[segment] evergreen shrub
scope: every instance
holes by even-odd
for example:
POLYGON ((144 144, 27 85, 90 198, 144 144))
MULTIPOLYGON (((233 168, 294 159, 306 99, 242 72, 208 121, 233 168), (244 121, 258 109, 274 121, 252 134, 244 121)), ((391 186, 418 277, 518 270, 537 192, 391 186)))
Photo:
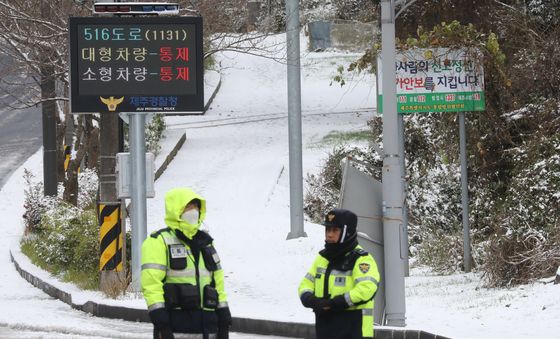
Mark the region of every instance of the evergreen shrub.
POLYGON ((81 210, 69 204, 60 201, 58 205, 53 207, 43 214, 38 228, 39 232, 26 236, 22 241, 22 248, 28 250, 23 252, 30 257, 35 264, 66 280, 75 274, 80 271, 83 281, 74 281, 83 287, 92 288, 96 285, 97 281, 99 262, 99 229, 95 210, 81 210))
POLYGON ((486 282, 492 286, 507 286, 531 282, 544 277, 553 276, 560 264, 560 136, 557 131, 555 135, 532 138, 528 144, 512 153, 516 162, 524 165, 516 168, 511 184, 493 223, 494 235, 490 239, 484 267, 486 282))
POLYGON ((57 197, 44 197, 42 182, 35 182, 33 174, 26 169, 23 176, 26 182, 24 203, 25 211, 24 218, 26 225, 26 231, 21 243, 22 252, 28 256, 34 264, 68 281, 72 281, 83 288, 95 288, 98 284, 99 250, 99 229, 95 207, 95 201, 98 183, 96 171, 87 169, 79 174, 79 179, 78 207, 74 206, 63 201, 61 188, 57 197))

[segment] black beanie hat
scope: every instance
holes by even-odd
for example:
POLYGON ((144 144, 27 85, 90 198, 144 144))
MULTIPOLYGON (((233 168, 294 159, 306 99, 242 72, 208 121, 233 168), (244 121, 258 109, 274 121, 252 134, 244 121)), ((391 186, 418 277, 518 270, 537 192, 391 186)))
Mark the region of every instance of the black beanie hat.
POLYGON ((356 236, 357 220, 357 215, 351 211, 343 209, 333 209, 326 214, 325 219, 323 225, 327 227, 336 227, 342 230, 340 238, 338 242, 342 243, 356 236))

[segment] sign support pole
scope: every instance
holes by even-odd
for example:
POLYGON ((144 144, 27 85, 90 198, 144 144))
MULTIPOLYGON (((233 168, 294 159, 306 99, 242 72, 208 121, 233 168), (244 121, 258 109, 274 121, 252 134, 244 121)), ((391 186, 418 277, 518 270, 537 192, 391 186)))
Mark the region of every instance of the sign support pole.
POLYGON ((131 202, 132 206, 131 223, 132 236, 131 247, 132 260, 131 261, 132 279, 131 284, 131 290, 135 292, 140 292, 141 254, 141 246, 147 235, 146 179, 145 130, 146 113, 142 112, 137 112, 133 113, 128 113, 130 120, 130 146, 131 190, 131 202))
POLYGON ((394 0, 381 0, 382 49, 383 135, 384 154, 382 178, 383 198, 383 222, 385 258, 385 270, 386 306, 386 325, 405 327, 405 295, 402 239, 405 235, 403 220, 401 169, 401 163, 399 156, 398 124, 396 94, 396 70, 395 25, 394 0))
POLYGON ((462 195, 461 193, 462 211, 463 237, 463 250, 464 272, 471 272, 471 261, 470 238, 469 209, 468 190, 467 165, 466 142, 465 116, 465 112, 459 112, 459 122, 460 144, 461 179, 461 187, 462 195))

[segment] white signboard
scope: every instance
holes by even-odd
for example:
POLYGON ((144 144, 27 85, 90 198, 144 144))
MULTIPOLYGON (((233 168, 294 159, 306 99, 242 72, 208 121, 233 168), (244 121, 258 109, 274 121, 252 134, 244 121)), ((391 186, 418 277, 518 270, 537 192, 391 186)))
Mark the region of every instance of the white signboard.
MULTIPOLYGON (((475 50, 459 49, 433 48, 435 49, 413 49, 397 53, 395 67, 396 67, 397 109, 398 113, 480 111, 484 110, 485 105, 484 90, 484 77, 481 53, 475 50)), ((378 112, 382 112, 382 88, 381 59, 378 58, 378 112)))

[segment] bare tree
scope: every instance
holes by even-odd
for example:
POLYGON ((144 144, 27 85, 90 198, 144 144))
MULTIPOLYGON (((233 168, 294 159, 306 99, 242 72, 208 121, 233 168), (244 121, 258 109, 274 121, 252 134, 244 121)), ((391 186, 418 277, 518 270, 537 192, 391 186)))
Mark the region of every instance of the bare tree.
POLYGON ((207 0, 203 1, 179 1, 183 10, 182 15, 199 15, 203 17, 204 50, 204 58, 207 63, 216 53, 228 51, 249 54, 273 59, 284 63, 286 61, 281 52, 286 47, 281 44, 270 43, 266 44, 264 40, 276 30, 267 20, 262 20, 258 30, 252 32, 248 19, 247 0, 228 0, 210 1, 207 0))
MULTIPOLYGON (((7 64, 2 66, 3 74, 2 80, 9 93, 15 99, 13 109, 42 105, 54 115, 56 120, 57 178, 64 183, 65 190, 64 197, 69 202, 76 205, 77 185, 68 184, 76 181, 77 171, 64 172, 64 143, 72 145, 78 155, 82 154, 85 146, 90 144, 88 137, 95 133, 93 124, 80 125, 81 119, 72 119, 67 105, 69 84, 68 69, 68 17, 87 14, 86 8, 75 1, 63 0, 41 1, 39 7, 37 1, 27 0, 0 0, 0 53, 6 56, 7 64), (78 125, 73 128, 76 140, 63 140, 69 123, 78 125), (16 88, 25 87, 24 96, 16 88)), ((70 164, 70 168, 77 168, 81 160, 80 157, 74 157, 70 164)))

